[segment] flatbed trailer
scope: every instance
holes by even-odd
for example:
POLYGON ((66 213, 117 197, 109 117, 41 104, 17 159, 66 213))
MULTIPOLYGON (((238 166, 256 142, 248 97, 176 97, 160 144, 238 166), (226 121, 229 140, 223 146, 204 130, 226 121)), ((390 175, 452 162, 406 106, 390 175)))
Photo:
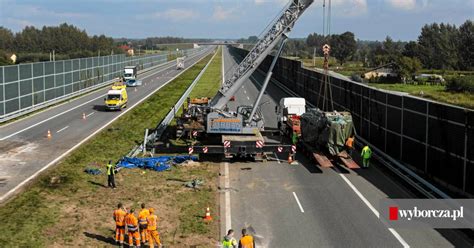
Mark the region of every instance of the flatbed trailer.
POLYGON ((303 141, 298 142, 298 147, 303 153, 303 154, 321 166, 321 167, 328 168, 334 167, 334 163, 338 161, 342 162, 345 166, 351 169, 356 169, 360 168, 354 160, 348 155, 346 151, 341 152, 335 156, 328 155, 324 153, 319 149, 303 141))

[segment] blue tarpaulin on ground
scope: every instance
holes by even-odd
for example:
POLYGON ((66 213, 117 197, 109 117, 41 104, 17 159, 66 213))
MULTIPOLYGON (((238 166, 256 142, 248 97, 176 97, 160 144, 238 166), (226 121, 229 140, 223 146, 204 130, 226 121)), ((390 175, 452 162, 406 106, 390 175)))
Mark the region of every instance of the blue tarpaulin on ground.
POLYGON ((157 171, 162 171, 166 170, 170 168, 172 163, 178 164, 183 162, 189 160, 197 161, 197 157, 193 156, 158 156, 160 157, 142 158, 137 158, 125 157, 118 162, 117 167, 128 168, 140 168, 151 169, 157 171))

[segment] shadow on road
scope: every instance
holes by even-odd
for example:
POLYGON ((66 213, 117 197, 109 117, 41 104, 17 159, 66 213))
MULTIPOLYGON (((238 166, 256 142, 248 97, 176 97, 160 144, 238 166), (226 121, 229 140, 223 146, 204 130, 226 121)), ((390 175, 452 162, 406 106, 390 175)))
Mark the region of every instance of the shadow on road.
POLYGON ((108 111, 105 106, 106 105, 95 105, 94 104, 93 109, 100 112, 108 112, 108 111))
POLYGON ((318 173, 318 174, 323 172, 319 167, 319 165, 311 160, 310 160, 307 158, 302 154, 297 152, 296 155, 296 160, 311 173, 318 173))
POLYGON ((99 241, 107 243, 112 245, 116 245, 116 244, 115 240, 111 237, 105 237, 101 235, 89 233, 88 232, 84 232, 84 235, 89 238, 95 239, 99 241))

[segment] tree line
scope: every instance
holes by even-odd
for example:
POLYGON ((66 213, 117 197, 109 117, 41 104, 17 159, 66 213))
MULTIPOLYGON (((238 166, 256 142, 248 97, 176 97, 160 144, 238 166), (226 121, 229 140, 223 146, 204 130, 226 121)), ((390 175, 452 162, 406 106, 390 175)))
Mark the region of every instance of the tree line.
MULTIPOLYGON (((474 26, 472 20, 466 20, 459 28, 454 25, 439 23, 426 24, 422 27, 421 32, 416 41, 402 42, 404 41, 395 41, 387 35, 385 41, 370 41, 356 40, 355 35, 351 32, 347 32, 325 36, 315 33, 309 34, 306 38, 300 39, 291 39, 286 43, 284 51, 284 56, 296 56, 302 58, 312 58, 314 52, 316 56, 323 56, 321 47, 325 44, 331 45, 331 56, 335 58, 341 65, 348 61, 359 61, 363 63, 364 67, 375 67, 394 62, 404 74, 408 74, 422 67, 428 69, 461 70, 474 70, 474 26)), ((247 39, 241 39, 237 42, 256 42, 257 36, 252 36, 247 39)))
POLYGON ((8 54, 17 54, 17 63, 44 61, 49 60, 50 53, 54 51, 56 60, 95 56, 100 54, 105 55, 123 53, 123 50, 119 49, 112 38, 104 35, 96 36, 98 35, 90 36, 85 31, 67 23, 63 23, 58 26, 44 26, 40 29, 32 26, 25 27, 21 32, 15 33, 4 27, 0 27, 0 64, 8 64, 12 62, 7 59, 8 54))

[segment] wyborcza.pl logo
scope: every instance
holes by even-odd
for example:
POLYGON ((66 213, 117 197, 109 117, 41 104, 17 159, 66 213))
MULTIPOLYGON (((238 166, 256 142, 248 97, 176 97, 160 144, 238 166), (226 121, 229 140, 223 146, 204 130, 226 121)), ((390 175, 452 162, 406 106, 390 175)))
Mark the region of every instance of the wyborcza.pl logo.
POLYGON ((380 201, 379 209, 380 213, 380 219, 390 226, 408 228, 413 227, 418 228, 422 227, 437 228, 474 228, 474 199, 451 199, 447 200, 443 199, 384 199, 380 201))

